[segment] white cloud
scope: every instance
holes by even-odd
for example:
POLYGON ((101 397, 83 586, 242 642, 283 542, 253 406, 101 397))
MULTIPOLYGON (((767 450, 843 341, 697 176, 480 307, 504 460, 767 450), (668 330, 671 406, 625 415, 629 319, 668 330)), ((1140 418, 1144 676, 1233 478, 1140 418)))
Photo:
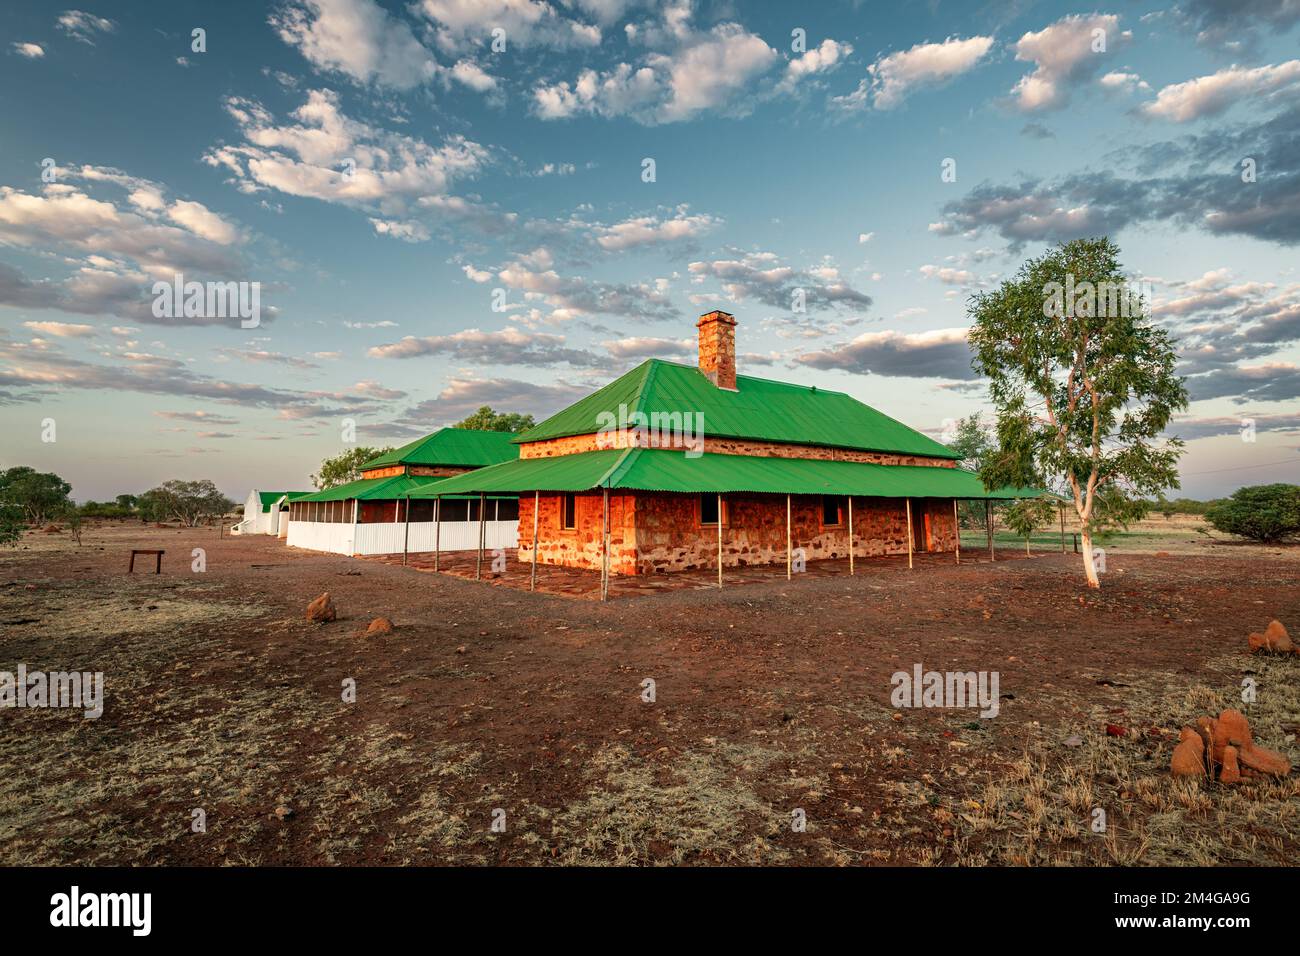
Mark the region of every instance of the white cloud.
POLYGON ((388 235, 406 242, 421 242, 428 241, 431 237, 429 230, 424 224, 413 220, 385 220, 371 217, 370 221, 376 232, 382 235, 388 235))
POLYGON ((771 67, 779 56, 762 39, 734 23, 722 23, 705 33, 691 34, 686 42, 671 53, 649 53, 639 67, 624 62, 607 71, 584 70, 572 84, 564 81, 534 88, 534 112, 543 119, 557 119, 585 113, 609 117, 625 115, 645 124, 666 123, 687 120, 704 111, 723 108, 771 67))
POLYGON ((196 235, 221 245, 229 245, 240 238, 240 231, 224 219, 199 202, 178 200, 166 208, 170 219, 196 235))
POLYGON ((1103 88, 1112 92, 1130 93, 1139 90, 1148 91, 1151 87, 1136 73, 1120 71, 1113 71, 1105 74, 1098 81, 1103 88))
POLYGON ((1212 74, 1161 88, 1154 101, 1141 108, 1145 115, 1177 122, 1186 122, 1222 113, 1242 99, 1274 95, 1300 86, 1300 60, 1291 60, 1278 64, 1250 69, 1234 65, 1212 74))
POLYGON ((56 20, 56 27, 72 38, 89 45, 94 45, 94 39, 97 34, 114 32, 117 23, 109 19, 77 10, 69 10, 62 13, 56 20))
POLYGON ((839 108, 849 110, 864 109, 869 103, 877 109, 890 109, 900 105, 915 88, 943 83, 976 67, 989 52, 994 41, 992 37, 976 36, 965 39, 951 37, 940 43, 918 44, 905 51, 899 51, 877 59, 868 69, 868 75, 853 93, 833 98, 832 103, 839 108))
POLYGON ((1015 106, 1022 111, 1029 112, 1060 108, 1068 103, 1072 85, 1094 75, 1104 62, 1107 55, 1127 44, 1133 35, 1119 30, 1119 16, 1111 14, 1068 15, 1037 32, 1027 32, 1016 42, 1016 60, 1035 63, 1034 71, 1022 77, 1011 92, 1015 106))
MULTIPOLYGON (((240 231, 201 204, 184 200, 166 201, 164 187, 108 167, 87 166, 57 169, 58 182, 45 185, 39 193, 29 193, 9 187, 0 187, 0 245, 47 251, 60 250, 72 265, 71 274, 61 281, 30 281, 13 267, 0 267, 0 302, 30 308, 48 308, 88 315, 109 314, 155 324, 147 293, 155 280, 171 281, 178 272, 205 279, 248 279, 246 267, 235 246, 240 231), (90 190, 121 190, 120 201, 90 190)), ((275 312, 263 306, 264 319, 275 312)))
POLYGON ((12 47, 16 53, 29 59, 35 59, 42 58, 45 54, 44 48, 38 44, 30 42, 13 42, 12 47))
POLYGON ((62 338, 80 338, 93 337, 97 331, 94 326, 82 324, 75 324, 52 321, 28 321, 23 323, 25 327, 42 334, 62 338))
POLYGON ((241 191, 250 192, 268 189, 357 208, 372 213, 378 231, 404 239, 427 238, 427 227, 417 228, 408 217, 411 207, 464 220, 486 212, 473 202, 445 195, 455 180, 475 176, 489 159, 487 149, 460 136, 451 136, 438 148, 420 139, 375 128, 350 118, 341 111, 337 95, 328 90, 314 90, 293 114, 297 122, 281 124, 259 103, 236 98, 226 100, 226 109, 239 125, 246 144, 215 147, 203 157, 210 165, 230 170, 241 191))
POLYGON ((968 270, 947 267, 943 267, 927 264, 920 268, 920 273, 927 278, 934 279, 944 284, 964 286, 974 284, 979 281, 977 276, 968 270))
POLYGON ((655 357, 664 358, 692 358, 696 355, 697 343, 690 339, 675 339, 639 336, 633 336, 615 340, 608 340, 602 343, 614 358, 623 361, 655 357))
POLYGON ((543 46, 559 49, 574 47, 592 47, 600 43, 603 35, 598 27, 562 16, 548 3, 541 0, 422 0, 413 7, 434 24, 439 48, 450 52, 463 49, 477 41, 490 41, 494 29, 503 29, 508 51, 511 45, 520 47, 543 46))
POLYGON ((848 43, 827 38, 817 47, 804 53, 788 62, 783 79, 778 89, 785 90, 793 89, 801 80, 814 75, 833 71, 843 64, 844 59, 853 53, 853 47, 848 43))
POLYGON ((269 22, 283 41, 297 48, 310 63, 322 70, 339 71, 362 83, 374 83, 399 89, 409 89, 424 83, 433 77, 437 69, 436 61, 416 38, 409 25, 391 15, 372 0, 298 0, 271 14, 269 22))
POLYGON ((596 243, 608 251, 621 251, 642 246, 667 243, 696 238, 718 225, 718 220, 706 214, 688 215, 686 206, 678 208, 670 219, 653 216, 646 216, 629 219, 610 226, 597 227, 596 243))

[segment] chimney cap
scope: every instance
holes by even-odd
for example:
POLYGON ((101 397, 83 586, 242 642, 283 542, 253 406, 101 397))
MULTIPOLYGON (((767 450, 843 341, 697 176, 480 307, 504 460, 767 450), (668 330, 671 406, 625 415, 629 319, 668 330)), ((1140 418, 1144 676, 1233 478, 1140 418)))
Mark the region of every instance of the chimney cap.
POLYGON ((697 323, 697 327, 701 326, 707 321, 721 321, 735 326, 736 322, 734 315, 722 310, 714 310, 702 315, 697 323))

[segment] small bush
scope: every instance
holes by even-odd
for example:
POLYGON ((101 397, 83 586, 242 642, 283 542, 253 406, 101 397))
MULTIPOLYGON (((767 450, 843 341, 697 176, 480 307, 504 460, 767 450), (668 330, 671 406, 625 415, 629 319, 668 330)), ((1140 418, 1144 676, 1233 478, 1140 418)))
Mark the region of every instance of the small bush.
POLYGON ((1273 543, 1300 534, 1300 486, 1282 483, 1243 487, 1234 492, 1230 498, 1220 502, 1206 512, 1205 518, 1216 530, 1265 543, 1273 543))

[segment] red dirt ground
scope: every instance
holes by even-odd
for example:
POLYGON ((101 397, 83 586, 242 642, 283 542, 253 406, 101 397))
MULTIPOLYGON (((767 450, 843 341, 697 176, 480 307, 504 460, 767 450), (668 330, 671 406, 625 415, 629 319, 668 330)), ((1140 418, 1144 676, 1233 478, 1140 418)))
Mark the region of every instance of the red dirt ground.
MULTIPOLYGON (((1188 695, 1197 684, 1230 695, 1254 664, 1244 653, 1247 632, 1277 616, 1300 633, 1295 560, 1113 555, 1100 592, 1086 591, 1078 556, 1002 551, 996 564, 978 555, 921 555, 910 573, 903 558, 861 560, 852 578, 845 562, 819 564, 787 583, 784 568, 729 572, 720 592, 711 573, 664 580, 616 581, 609 603, 517 589, 529 570, 511 559, 507 587, 377 561, 296 551, 269 537, 218 538, 213 529, 154 529, 128 524, 89 530, 80 549, 61 535, 28 535, 19 551, 0 550, 0 668, 104 670, 106 713, 96 722, 65 712, 9 711, 0 718, 5 777, 27 781, 0 791, 0 833, 8 862, 195 863, 814 863, 1015 862, 1017 809, 985 826, 961 815, 998 802, 985 789, 1019 779, 1012 764, 1077 730, 1159 788, 1179 723, 1156 708, 1162 694, 1188 695), (890 675, 918 663, 939 670, 997 670, 1003 697, 1001 715, 891 708, 890 675), (124 573, 132 548, 167 548, 162 575, 124 573), (340 620, 319 627, 303 620, 305 605, 324 590, 333 594, 340 620), (363 639, 368 621, 382 614, 396 622, 394 635, 363 639), (1130 740, 1105 740, 1106 721, 1133 727, 1130 740), (356 679, 357 703, 340 701, 341 680, 356 679), (195 807, 207 813, 207 833, 189 832, 195 807), (146 626, 151 613, 175 614, 176 626, 146 626), (190 571, 194 547, 206 549, 206 572, 190 571), (787 825, 793 808, 806 811, 806 833, 787 825), (510 821, 503 835, 489 829, 498 806, 510 821), (643 679, 656 681, 655 703, 641 700, 643 679)), ((1158 828, 1145 817, 1159 808, 1124 771, 1098 777, 1133 840, 1158 828)), ((1087 835, 1087 813, 1066 809, 1057 851, 1065 862, 1111 862, 1128 844, 1102 851, 1087 835)), ((1293 862, 1297 845, 1292 812, 1266 834, 1278 844, 1261 862, 1293 862)), ((543 587, 595 594, 597 576, 542 567, 543 587)), ((1196 862, 1157 842, 1140 862, 1196 862)), ((1297 758, 1293 725, 1288 739, 1265 741, 1297 758)), ((472 554, 451 561, 458 574, 472 573, 472 554)))

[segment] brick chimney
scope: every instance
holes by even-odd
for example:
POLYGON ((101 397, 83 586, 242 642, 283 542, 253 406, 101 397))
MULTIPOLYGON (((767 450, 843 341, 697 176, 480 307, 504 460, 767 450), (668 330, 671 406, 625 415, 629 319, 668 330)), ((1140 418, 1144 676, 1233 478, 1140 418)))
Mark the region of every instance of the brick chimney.
POLYGON ((737 391, 736 377, 735 334, 736 319, 731 314, 716 310, 703 315, 696 324, 699 331, 698 350, 698 367, 718 388, 737 391))

